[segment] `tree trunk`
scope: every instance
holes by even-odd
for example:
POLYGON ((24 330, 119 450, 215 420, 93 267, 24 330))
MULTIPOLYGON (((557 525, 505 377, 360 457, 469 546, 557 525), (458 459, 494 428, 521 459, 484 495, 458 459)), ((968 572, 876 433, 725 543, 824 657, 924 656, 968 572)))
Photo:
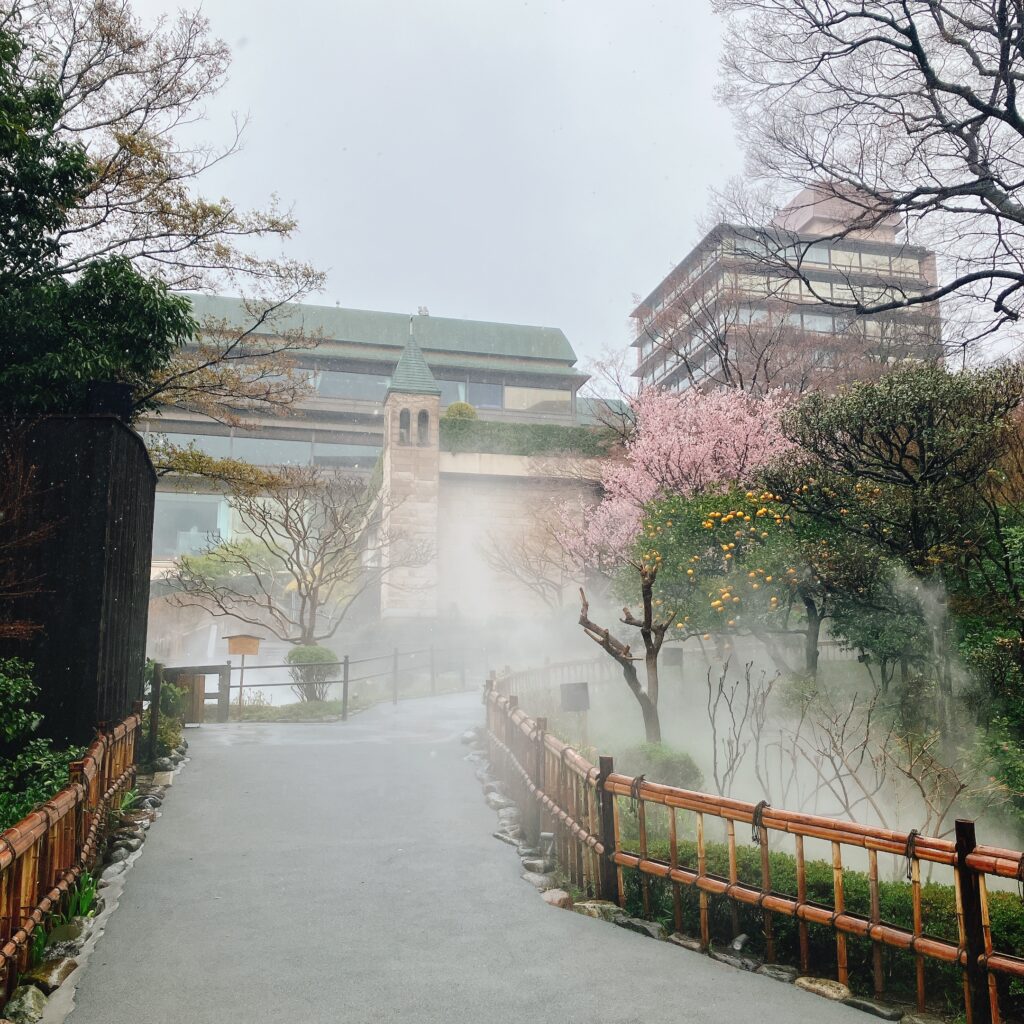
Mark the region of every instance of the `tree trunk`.
POLYGON ((657 705, 653 704, 645 695, 637 696, 643 713, 645 732, 645 742, 650 743, 661 743, 661 734, 660 719, 657 705))
POLYGON ((807 619, 807 629, 805 635, 805 672, 812 679, 816 679, 819 659, 819 643, 821 624, 821 617, 813 600, 807 597, 803 598, 807 619))

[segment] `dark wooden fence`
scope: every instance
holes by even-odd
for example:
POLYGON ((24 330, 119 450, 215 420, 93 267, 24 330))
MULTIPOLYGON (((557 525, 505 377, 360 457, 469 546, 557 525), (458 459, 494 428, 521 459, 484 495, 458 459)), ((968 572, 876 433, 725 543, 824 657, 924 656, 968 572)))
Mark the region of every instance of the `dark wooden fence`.
POLYGON ((29 504, 33 518, 51 527, 45 537, 16 551, 11 569, 16 578, 32 582, 9 610, 14 619, 28 620, 41 628, 28 640, 8 640, 0 644, 0 656, 19 656, 34 664, 33 677, 41 691, 38 710, 45 713, 40 731, 63 744, 83 744, 91 738, 95 722, 124 719, 142 694, 154 500, 156 477, 141 438, 113 415, 54 417, 4 432, 3 444, 17 445, 34 470, 29 504))
POLYGON ((558 861, 571 883, 589 894, 624 903, 623 868, 639 871, 645 912, 649 915, 649 878, 663 879, 674 887, 677 931, 681 929, 680 886, 693 887, 699 892, 700 942, 705 951, 710 947, 709 898, 716 895, 740 905, 759 908, 763 914, 767 957, 773 959, 772 917, 779 914, 795 919, 799 930, 801 967, 808 970, 808 925, 824 926, 834 932, 838 981, 848 983, 847 938, 852 935, 873 943, 875 995, 883 996, 884 982, 880 956, 883 945, 915 956, 918 1010, 925 1010, 925 959, 957 965, 963 970, 965 1007, 970 1024, 989 1024, 1000 1021, 998 978, 1024 979, 1024 958, 993 949, 987 885, 988 877, 1024 880, 1024 852, 977 845, 973 822, 957 821, 956 842, 807 814, 667 786, 614 772, 612 757, 600 757, 598 767, 546 731, 544 719, 531 719, 519 706, 518 696, 500 694, 494 681, 488 681, 485 700, 491 763, 524 809, 526 828, 535 830, 546 822, 555 835, 558 861), (956 943, 927 935, 923 929, 921 863, 951 867, 956 891, 956 943), (881 921, 877 858, 880 852, 905 857, 909 867, 913 929, 881 921), (834 900, 830 906, 808 901, 803 840, 810 838, 831 843, 834 900), (866 851, 872 911, 869 917, 850 912, 845 905, 843 850, 851 847, 866 851), (773 890, 769 854, 769 834, 792 836, 796 865, 796 892, 783 893, 773 890), (761 850, 761 885, 740 881, 737 868, 736 823, 752 828, 761 850), (708 871, 705 824, 710 817, 723 823, 728 847, 728 876, 708 871), (668 815, 668 859, 658 858, 649 849, 647 821, 651 806, 668 815), (695 820, 696 863, 682 862, 677 815, 689 811, 695 820), (624 843, 618 800, 626 798, 635 809, 639 841, 624 843))
POLYGON ((112 821, 111 813, 119 808, 122 795, 133 787, 140 716, 137 712, 118 725, 102 730, 83 758, 70 766, 70 783, 46 803, 0 835, 0 966, 0 1008, 17 982, 17 974, 28 967, 33 931, 44 926, 49 914, 60 910, 82 872, 94 868, 112 821))

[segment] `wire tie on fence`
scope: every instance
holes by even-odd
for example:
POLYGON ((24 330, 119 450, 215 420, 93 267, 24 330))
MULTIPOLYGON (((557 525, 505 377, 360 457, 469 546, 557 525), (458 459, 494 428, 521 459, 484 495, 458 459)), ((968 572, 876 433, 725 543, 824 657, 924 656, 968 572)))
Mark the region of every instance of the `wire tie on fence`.
POLYGON ((634 777, 630 785, 630 812, 634 814, 637 813, 638 805, 640 798, 640 788, 645 779, 645 775, 641 775, 634 777))
POLYGON ((1022 854, 1018 863, 1016 876, 1018 884, 1019 892, 1021 901, 1024 902, 1024 854, 1022 854))
POLYGON ((911 881, 913 873, 912 868, 913 861, 916 855, 916 839, 920 834, 919 830, 913 828, 908 834, 905 848, 906 866, 906 879, 911 881))
POLYGON ((765 809, 770 807, 768 800, 761 800, 754 808, 752 815, 751 830, 752 842, 760 845, 761 841, 760 829, 764 828, 763 817, 765 809))

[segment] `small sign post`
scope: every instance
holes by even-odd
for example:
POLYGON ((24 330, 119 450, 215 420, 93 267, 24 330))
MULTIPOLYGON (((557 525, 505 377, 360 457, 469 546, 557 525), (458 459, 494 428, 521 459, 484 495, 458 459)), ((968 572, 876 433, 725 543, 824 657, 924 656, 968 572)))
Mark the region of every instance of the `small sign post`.
POLYGON ((585 748, 588 744, 587 713, 590 707, 589 692, 589 686, 587 682, 560 684, 561 706, 562 711, 576 713, 578 717, 581 739, 581 746, 585 748))
POLYGON ((244 714, 244 676, 245 658, 248 653, 254 656, 259 655, 260 637, 247 634, 237 634, 225 637, 228 643, 228 653, 232 655, 237 654, 241 656, 239 691, 239 722, 242 722, 244 714))

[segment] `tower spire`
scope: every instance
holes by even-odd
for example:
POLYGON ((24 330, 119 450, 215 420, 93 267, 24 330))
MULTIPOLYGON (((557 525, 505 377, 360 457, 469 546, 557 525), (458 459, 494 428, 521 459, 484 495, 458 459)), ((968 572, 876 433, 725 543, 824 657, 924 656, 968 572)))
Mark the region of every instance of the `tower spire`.
POLYGON ((414 317, 409 317, 409 336, 404 350, 397 364, 387 393, 431 395, 440 395, 441 391, 416 341, 413 326, 414 317))

